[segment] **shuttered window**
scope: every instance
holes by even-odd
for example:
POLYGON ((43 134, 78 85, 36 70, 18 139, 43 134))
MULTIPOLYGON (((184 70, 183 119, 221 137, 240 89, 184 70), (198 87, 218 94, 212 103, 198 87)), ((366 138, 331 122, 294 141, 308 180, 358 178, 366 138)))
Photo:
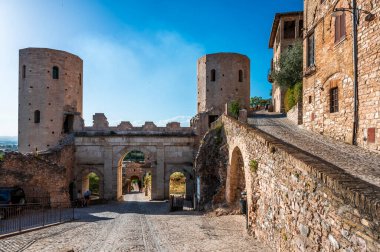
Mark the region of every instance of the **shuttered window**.
POLYGON ((335 20, 335 43, 337 43, 341 41, 345 38, 346 32, 346 28, 345 13, 344 13, 341 15, 336 17, 335 20))

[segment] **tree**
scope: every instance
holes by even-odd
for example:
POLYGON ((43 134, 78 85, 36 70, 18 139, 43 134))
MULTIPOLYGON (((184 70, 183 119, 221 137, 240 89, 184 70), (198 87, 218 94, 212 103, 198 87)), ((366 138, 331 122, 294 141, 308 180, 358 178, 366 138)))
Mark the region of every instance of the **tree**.
POLYGON ((260 106, 264 106, 271 103, 271 99, 263 99, 262 97, 254 96, 256 97, 251 97, 250 102, 250 106, 253 107, 260 106))
POLYGON ((291 46, 287 49, 281 54, 279 59, 276 63, 274 70, 271 72, 271 76, 276 83, 280 86, 284 88, 288 88, 294 85, 299 82, 302 82, 303 66, 303 49, 301 41, 297 41, 291 46))

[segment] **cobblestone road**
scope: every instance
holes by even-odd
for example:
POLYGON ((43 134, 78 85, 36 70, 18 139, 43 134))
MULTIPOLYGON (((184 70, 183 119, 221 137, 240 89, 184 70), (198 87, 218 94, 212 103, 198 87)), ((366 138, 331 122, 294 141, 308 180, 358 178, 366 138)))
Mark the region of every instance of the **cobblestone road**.
POLYGON ((76 217, 80 219, 77 221, 23 234, 0 240, 0 251, 106 251, 270 251, 252 237, 248 236, 245 231, 244 216, 232 216, 212 217, 198 214, 192 211, 168 213, 168 204, 164 202, 150 202, 141 194, 130 194, 125 196, 126 202, 113 203, 105 205, 92 206, 77 210, 76 217))
POLYGON ((360 178, 375 185, 380 186, 380 155, 355 146, 335 141, 327 137, 303 129, 297 126, 285 117, 275 114, 258 113, 253 117, 248 119, 248 123, 254 127, 259 129, 285 142, 293 145, 313 155, 321 158, 343 169, 352 175, 360 178))

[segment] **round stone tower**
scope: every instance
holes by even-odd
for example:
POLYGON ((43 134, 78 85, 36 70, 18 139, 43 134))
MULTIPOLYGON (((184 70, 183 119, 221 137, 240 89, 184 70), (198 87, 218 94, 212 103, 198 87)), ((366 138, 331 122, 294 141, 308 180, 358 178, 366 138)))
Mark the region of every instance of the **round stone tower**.
POLYGON ((57 145, 62 138, 67 134, 81 127, 83 123, 82 116, 82 107, 83 87, 82 83, 83 75, 83 62, 78 56, 62 51, 43 48, 27 48, 19 50, 19 94, 18 137, 19 151, 23 153, 42 151, 46 150, 57 145))
POLYGON ((239 101, 241 108, 249 109, 250 95, 250 61, 247 56, 235 53, 217 53, 215 54, 208 54, 202 57, 198 61, 197 69, 198 85, 198 99, 197 108, 198 114, 202 113, 206 113, 210 116, 219 116, 224 112, 226 103, 234 100, 239 101))

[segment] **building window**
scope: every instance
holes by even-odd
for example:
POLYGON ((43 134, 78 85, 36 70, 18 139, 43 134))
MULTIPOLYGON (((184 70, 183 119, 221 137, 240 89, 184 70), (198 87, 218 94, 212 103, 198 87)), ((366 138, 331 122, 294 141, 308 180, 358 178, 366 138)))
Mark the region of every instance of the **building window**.
POLYGON ((345 38, 346 32, 345 14, 344 11, 341 15, 336 17, 335 20, 335 43, 337 43, 341 41, 345 38))
POLYGON ((337 87, 335 88, 330 89, 330 112, 333 113, 337 112, 339 111, 339 107, 338 102, 339 104, 338 97, 338 89, 337 87))
POLYGON ((313 33, 309 34, 307 38, 307 67, 310 67, 315 65, 315 44, 314 31, 313 33))
POLYGON ((309 104, 313 103, 312 102, 312 96, 309 96, 309 104))
POLYGON ((52 75, 53 79, 59 79, 59 68, 56 66, 54 66, 52 70, 52 75))
POLYGON ((284 39, 294 39, 295 37, 295 31, 296 25, 295 21, 285 21, 284 24, 284 39))
POLYGON ((239 82, 243 82, 243 71, 241 70, 239 70, 239 82))
POLYGON ((216 79, 216 73, 215 69, 212 69, 211 72, 211 81, 215 81, 216 79))
POLYGON ((34 123, 40 123, 40 111, 39 110, 35 110, 34 113, 34 123))
POLYGON ((82 85, 82 76, 83 75, 79 74, 79 85, 82 85))
POLYGON ((22 78, 26 78, 26 67, 24 64, 22 67, 22 78))

